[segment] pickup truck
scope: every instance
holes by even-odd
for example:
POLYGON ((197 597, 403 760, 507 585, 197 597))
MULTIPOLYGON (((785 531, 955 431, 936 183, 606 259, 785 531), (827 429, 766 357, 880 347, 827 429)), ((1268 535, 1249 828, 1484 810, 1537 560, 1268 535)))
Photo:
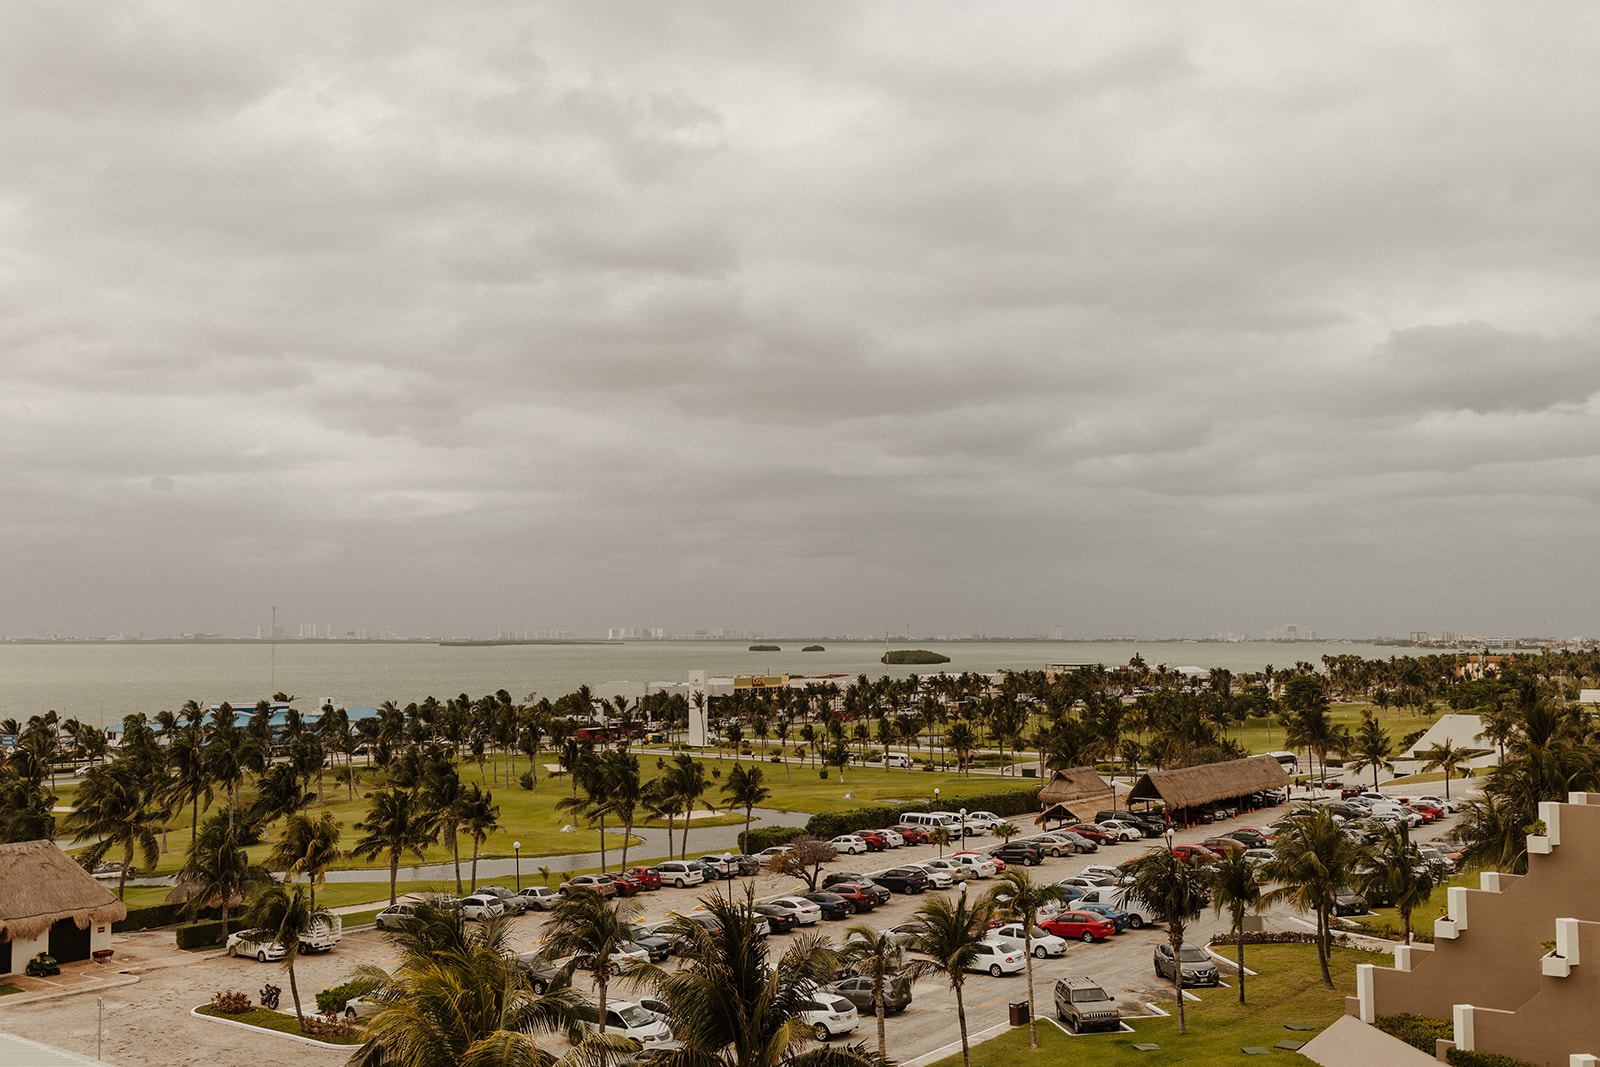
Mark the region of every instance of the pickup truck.
POLYGON ((301 952, 327 952, 337 946, 342 938, 342 919, 337 915, 331 915, 329 919, 318 923, 309 928, 301 939, 299 948, 301 952))

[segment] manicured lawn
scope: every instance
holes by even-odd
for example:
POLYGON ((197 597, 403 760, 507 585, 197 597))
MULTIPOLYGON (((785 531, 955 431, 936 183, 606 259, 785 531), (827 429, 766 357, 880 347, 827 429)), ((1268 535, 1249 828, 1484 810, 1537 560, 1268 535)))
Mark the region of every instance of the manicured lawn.
POLYGON ((7 984, 0 984, 0 996, 22 992, 22 988, 7 984))
MULTIPOLYGON (((359 1031, 354 1036, 343 1038, 327 1035, 303 1033, 295 1016, 256 1007, 239 1014, 224 1013, 208 1004, 197 1009, 200 1014, 233 1021, 256 1027, 338 1045, 361 1045, 366 1038, 359 1031)), ((315 1015, 314 1011, 306 1013, 309 1018, 315 1015)), ((314 998, 311 1003, 314 1010, 314 998)))
MULTIPOLYGON (((1308 1040, 1343 1014, 1345 996, 1354 994, 1355 965, 1382 961, 1385 956, 1353 950, 1335 949, 1332 968, 1336 991, 1323 989, 1314 945, 1248 946, 1245 964, 1260 974, 1246 977, 1247 1006, 1240 1008, 1235 989, 1198 990, 1199 1001, 1187 1002, 1187 1035, 1179 1035, 1176 1017, 1133 1020, 1134 1033, 1070 1036, 1042 1018, 1038 1026, 1040 1051, 1030 1051, 1027 1026, 1017 1027, 971 1050, 973 1067, 1010 1067, 1019 1061, 1040 1067, 1101 1067, 1134 1063, 1143 1067, 1190 1067, 1258 1061, 1240 1052, 1246 1046, 1272 1047, 1281 1039, 1308 1040), (1143 1052, 1132 1048, 1135 1043, 1158 1043, 1161 1049, 1143 1052), (1285 1030, 1287 1022, 1310 1026, 1310 1031, 1285 1030)), ((959 1051, 935 1067, 961 1067, 959 1051)), ((1050 1011, 1047 990, 1039 1002, 1041 1011, 1050 1011)), ((1175 1008, 1170 998, 1158 1003, 1164 1011, 1175 1008)))

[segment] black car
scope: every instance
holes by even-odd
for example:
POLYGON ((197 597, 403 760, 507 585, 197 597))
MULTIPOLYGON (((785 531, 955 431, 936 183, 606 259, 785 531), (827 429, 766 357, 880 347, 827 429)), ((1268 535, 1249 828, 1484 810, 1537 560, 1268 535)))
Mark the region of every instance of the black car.
POLYGON ((561 975, 560 969, 539 952, 522 952, 513 961, 514 968, 527 974, 530 987, 534 993, 542 995, 548 991, 561 975))
POLYGON ((769 904, 758 904, 754 905, 754 912, 758 915, 765 917, 774 933, 785 933, 795 928, 798 924, 798 920, 795 915, 769 904))
POLYGON ((1002 860, 1009 864, 1015 863, 1025 866, 1035 866, 1041 863, 1043 858, 1043 851, 1036 846, 1019 841, 1013 841, 988 849, 989 854, 1002 860))
POLYGON ((871 880, 866 875, 847 871, 838 871, 827 874, 823 879, 821 884, 823 889, 827 889, 833 885, 841 883, 851 883, 860 884, 871 880))
POLYGON ((855 906, 848 900, 836 893, 823 891, 804 894, 804 898, 818 905, 822 911, 822 918, 828 921, 847 918, 855 913, 855 906))
POLYGON ((906 894, 925 892, 929 885, 928 874, 923 869, 912 867, 896 867, 875 875, 872 880, 895 892, 906 894))

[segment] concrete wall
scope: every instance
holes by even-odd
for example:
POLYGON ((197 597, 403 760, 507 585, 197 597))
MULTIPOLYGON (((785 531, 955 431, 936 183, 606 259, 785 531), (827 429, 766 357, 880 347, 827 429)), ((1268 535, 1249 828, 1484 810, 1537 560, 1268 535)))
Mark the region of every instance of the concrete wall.
MULTIPOLYGON (((1471 1006, 1465 1022, 1476 1047, 1538 1061, 1525 1050, 1531 1026, 1523 1021, 1520 1011, 1557 982, 1576 992, 1555 992, 1546 1004, 1581 1003, 1573 997, 1588 996, 1585 1012, 1540 1009, 1540 1044, 1586 1053, 1600 1017, 1593 1006, 1600 1003, 1600 973, 1563 979, 1548 978, 1543 942, 1557 937, 1558 919, 1582 920, 1581 952, 1590 951, 1591 969, 1600 972, 1600 943, 1590 950, 1591 924, 1600 922, 1600 894, 1595 891, 1595 877, 1600 868, 1600 795, 1573 794, 1569 803, 1541 805, 1548 833, 1529 838, 1529 872, 1524 878, 1484 873, 1481 889, 1450 888, 1448 915, 1435 923, 1435 945, 1397 953, 1396 969, 1375 967, 1358 976, 1362 1019, 1405 1012, 1459 1021, 1458 1006, 1471 1006), (1492 1046, 1484 1042, 1506 1040, 1514 1029, 1519 1043, 1492 1046)), ((1549 1061, 1567 1063, 1565 1051, 1549 1061)))
POLYGON ((38 938, 27 940, 12 941, 11 964, 11 970, 3 973, 21 974, 30 960, 40 952, 47 951, 49 936, 48 930, 38 938))
POLYGON ((1474 1007, 1457 1008, 1458 1017, 1467 1019, 1472 1033, 1471 1046, 1462 1043, 1462 1033, 1457 1034, 1457 1047, 1507 1055, 1537 1063, 1565 1065, 1573 1053, 1600 1049, 1600 923, 1562 918, 1557 925, 1557 948, 1545 956, 1536 995, 1513 1013, 1485 1012, 1474 1007))

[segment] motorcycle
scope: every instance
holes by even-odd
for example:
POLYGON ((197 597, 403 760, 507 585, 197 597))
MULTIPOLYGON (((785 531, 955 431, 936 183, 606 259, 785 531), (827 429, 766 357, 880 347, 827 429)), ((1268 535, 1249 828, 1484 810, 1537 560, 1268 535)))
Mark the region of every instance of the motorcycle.
POLYGON ((280 987, 268 984, 260 991, 259 998, 261 1007, 275 1011, 279 1006, 281 991, 280 987))

